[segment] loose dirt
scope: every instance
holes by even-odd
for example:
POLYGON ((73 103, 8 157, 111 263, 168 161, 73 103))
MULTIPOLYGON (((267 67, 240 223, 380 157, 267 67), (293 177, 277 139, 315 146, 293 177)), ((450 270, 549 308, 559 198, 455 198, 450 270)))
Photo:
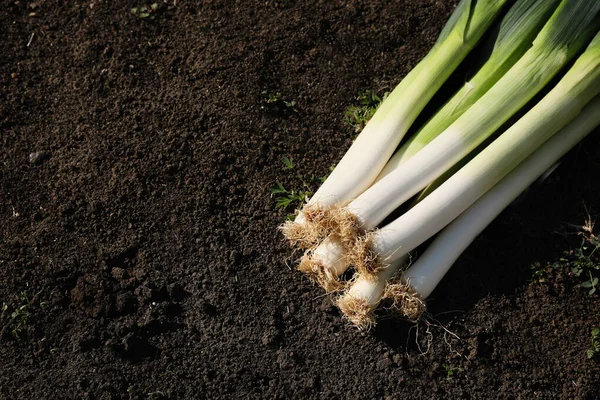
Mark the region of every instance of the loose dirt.
POLYGON ((591 327, 600 326, 599 295, 588 296, 566 272, 555 274, 544 284, 531 284, 533 263, 547 264, 581 243, 572 224, 583 224, 586 210, 599 212, 600 141, 597 134, 582 142, 547 181, 534 187, 495 221, 460 259, 427 305, 436 322, 416 326, 383 315, 375 331, 362 335, 343 320, 331 301, 294 269, 295 257, 276 229, 290 211, 276 210, 269 190, 277 181, 289 188, 299 188, 297 175, 323 177, 349 147, 354 130, 343 123, 344 111, 360 90, 389 91, 428 51, 456 2, 435 0, 371 1, 163 1, 143 19, 143 1, 9 1, 0 3, 0 299, 5 309, 0 320, 0 399, 198 399, 283 398, 346 399, 415 398, 594 398, 600 393, 598 360, 587 360, 591 327), (294 170, 283 169, 282 157, 292 158, 294 170))

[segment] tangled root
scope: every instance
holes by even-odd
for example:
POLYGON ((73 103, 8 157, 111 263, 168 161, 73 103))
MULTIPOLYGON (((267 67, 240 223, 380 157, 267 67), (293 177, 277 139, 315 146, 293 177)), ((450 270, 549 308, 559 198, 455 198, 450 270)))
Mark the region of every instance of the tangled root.
POLYGON ((333 233, 337 236, 346 248, 351 248, 353 247, 357 237, 359 237, 363 234, 358 217, 344 207, 341 207, 331 211, 331 217, 334 224, 333 229, 334 229, 333 233))
POLYGON ((348 248, 348 257, 354 266, 356 271, 363 276, 377 279, 377 275, 387 266, 381 262, 380 258, 377 253, 372 250, 372 236, 368 234, 366 235, 359 236, 354 239, 354 245, 350 248, 348 248))
POLYGON ((298 247, 302 249, 307 249, 315 246, 319 241, 320 234, 312 225, 305 223, 301 224, 294 221, 286 221, 280 228, 281 231, 292 247, 298 247))
POLYGON ((301 223, 293 221, 287 221, 279 228, 293 247, 298 247, 302 249, 309 249, 315 247, 331 233, 335 231, 337 225, 334 216, 335 212, 341 207, 339 205, 325 206, 318 204, 306 205, 302 211, 305 220, 301 223))
POLYGON ((418 293, 411 287, 409 283, 404 283, 397 281, 398 282, 389 283, 386 287, 383 298, 392 300, 392 308, 399 311, 401 315, 413 321, 418 321, 426 310, 425 304, 418 293))
POLYGON ((355 247, 357 239, 363 237, 365 234, 358 219, 353 213, 346 209, 342 203, 327 206, 316 203, 307 206, 301 211, 304 218, 303 222, 288 221, 283 224, 280 229, 289 242, 292 247, 297 247, 305 250, 314 248, 328 236, 333 235, 338 238, 345 248, 350 249, 355 247))
POLYGON ((306 274, 310 279, 314 281, 328 293, 340 292, 344 287, 344 284, 339 280, 338 276, 320 262, 320 260, 316 259, 308 254, 305 254, 302 258, 298 267, 298 270, 306 274))
POLYGON ((374 313, 376 306, 370 305, 366 299, 354 297, 348 293, 337 300, 337 305, 344 315, 344 317, 350 321, 362 331, 367 331, 376 325, 376 319, 374 313))

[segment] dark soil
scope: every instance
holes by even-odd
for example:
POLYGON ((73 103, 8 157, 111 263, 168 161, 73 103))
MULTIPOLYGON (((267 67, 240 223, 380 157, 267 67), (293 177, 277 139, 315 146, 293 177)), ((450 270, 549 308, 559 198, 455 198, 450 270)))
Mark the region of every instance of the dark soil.
POLYGON ((460 259, 427 305, 442 327, 384 318, 373 332, 362 335, 344 321, 330 300, 293 268, 294 257, 276 229, 290 210, 276 210, 269 189, 277 180, 290 188, 300 185, 296 174, 325 176, 351 143, 352 129, 343 123, 344 110, 360 90, 373 89, 380 94, 392 88, 429 49, 456 2, 436 0, 370 1, 165 1, 145 19, 130 11, 144 1, 1 1, 0 5, 0 300, 5 308, 0 319, 0 399, 318 398, 339 399, 402 398, 597 398, 600 388, 599 359, 587 359, 591 329, 600 325, 599 295, 589 296, 565 270, 551 273, 546 283, 531 284, 533 263, 548 264, 581 243, 575 228, 600 209, 600 138, 593 134, 572 152, 550 179, 532 189, 497 219, 460 259), (294 170, 282 169, 281 157, 292 157, 294 170), (279 101, 267 101, 268 94, 278 94, 279 101))

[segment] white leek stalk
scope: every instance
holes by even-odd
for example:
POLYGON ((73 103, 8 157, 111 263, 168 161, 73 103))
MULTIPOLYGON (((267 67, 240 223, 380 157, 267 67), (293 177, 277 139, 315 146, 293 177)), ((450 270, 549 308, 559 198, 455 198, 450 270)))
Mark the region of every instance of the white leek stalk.
POLYGON ((346 271, 350 261, 343 246, 339 246, 337 242, 326 239, 313 251, 311 256, 304 255, 297 269, 306 274, 327 292, 335 292, 343 289, 343 285, 338 278, 346 271), (327 266, 325 269, 323 265, 327 266))
POLYGON ((495 186, 465 211, 442 231, 419 258, 403 274, 403 279, 416 293, 422 299, 426 299, 432 292, 446 273, 471 242, 515 199, 528 187, 549 169, 558 160, 595 128, 600 125, 600 97, 595 97, 576 118, 545 143, 522 163, 506 176, 495 186))
POLYGON ((376 322, 374 312, 385 292, 389 280, 396 275, 399 269, 403 267, 408 259, 408 256, 404 256, 388 266, 382 269, 380 274, 374 280, 372 276, 364 275, 356 275, 357 277, 345 294, 337 300, 337 304, 340 309, 348 320, 361 329, 369 330, 376 322))

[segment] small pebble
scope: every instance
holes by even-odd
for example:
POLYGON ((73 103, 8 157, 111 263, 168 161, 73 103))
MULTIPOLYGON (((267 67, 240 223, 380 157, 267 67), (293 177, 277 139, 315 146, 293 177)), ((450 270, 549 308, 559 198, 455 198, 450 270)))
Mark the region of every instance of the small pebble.
POLYGON ((33 164, 39 164, 43 161, 45 160, 47 155, 43 152, 37 151, 29 154, 29 162, 33 164))

